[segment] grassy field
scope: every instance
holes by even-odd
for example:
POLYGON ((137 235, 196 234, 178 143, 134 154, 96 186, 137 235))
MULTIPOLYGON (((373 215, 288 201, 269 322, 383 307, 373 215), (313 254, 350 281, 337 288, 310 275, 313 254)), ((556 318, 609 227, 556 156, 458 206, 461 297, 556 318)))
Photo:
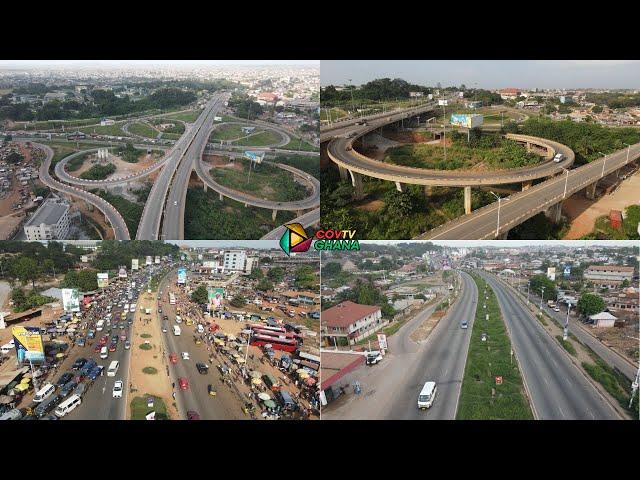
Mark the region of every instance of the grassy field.
POLYGON ((152 411, 156 411, 155 420, 167 420, 168 418, 166 405, 162 399, 146 393, 143 397, 135 397, 131 402, 131 420, 145 420, 146 415, 152 411), (149 408, 147 405, 148 398, 153 398, 154 402, 153 408, 149 408))
POLYGON ((281 141, 281 136, 277 133, 269 130, 265 130, 234 142, 235 145, 246 146, 265 146, 269 145, 276 144, 281 141))
POLYGON ((304 151, 315 152, 319 152, 319 148, 298 137, 292 136, 294 135, 289 134, 290 138, 291 138, 290 142, 280 148, 289 150, 304 151))
POLYGON ((162 118, 181 120, 188 123, 193 123, 198 117, 201 113, 201 110, 192 110, 173 114, 164 116, 162 118))
POLYGON ((323 108, 320 113, 320 121, 328 121, 331 117, 331 121, 335 121, 348 115, 347 111, 339 108, 333 108, 329 109, 323 108))
POLYGON ((245 208, 243 204, 227 199, 219 201, 217 193, 211 190, 205 192, 201 189, 189 189, 187 195, 187 207, 185 213, 185 238, 194 239, 259 239, 266 233, 285 222, 289 221, 296 216, 293 212, 278 212, 275 222, 271 220, 271 211, 266 209, 249 207, 245 208))
MULTIPOLYGON (((242 125, 229 124, 225 124, 220 126, 213 131, 210 137, 210 140, 231 140, 242 137, 246 135, 242 131, 242 125)), ((256 131, 260 131, 257 128, 256 131)))
POLYGON ((288 201, 299 200, 305 197, 306 193, 306 189, 301 185, 294 181, 292 174, 276 167, 265 164, 257 165, 253 168, 249 177, 249 161, 236 160, 236 164, 242 164, 242 171, 234 169, 220 168, 214 168, 210 170, 211 176, 220 184, 240 191, 249 193, 260 198, 264 198, 275 201, 288 201))
POLYGON ((141 122, 137 122, 129 125, 128 129, 130 133, 141 136, 155 139, 158 135, 159 132, 155 130, 146 124, 141 122))
POLYGON ((272 161, 275 163, 280 163, 292 166, 312 175, 316 178, 320 179, 320 164, 319 157, 314 157, 303 155, 297 155, 294 154, 290 155, 279 155, 272 161))
POLYGON ((95 133, 99 135, 122 136, 127 136, 127 134, 121 129, 125 122, 118 122, 112 125, 99 126, 101 125, 82 128, 78 130, 84 133, 89 134, 95 133))
MULTIPOLYGON (((515 358, 511 360, 511 344, 496 297, 491 288, 487 286, 489 299, 486 310, 482 309, 479 302, 473 327, 466 366, 461 390, 458 410, 456 419, 469 420, 496 420, 500 419, 521 420, 532 420, 533 415, 526 397, 522 378, 515 358), (502 385, 496 385, 495 376, 502 376, 502 385), (481 333, 487 333, 487 342, 481 342, 481 333), (485 313, 489 313, 489 320, 485 320, 485 313)), ((484 291, 486 282, 478 276, 472 275, 480 293, 484 291)))
POLYGON ((480 165, 487 170, 497 170, 534 165, 540 162, 543 158, 533 153, 527 152, 525 148, 513 141, 496 138, 497 147, 472 146, 468 145, 465 137, 454 141, 447 149, 447 158, 445 162, 443 147, 439 145, 417 144, 399 146, 388 149, 385 154, 384 162, 411 167, 444 170, 469 169, 480 165))
POLYGON ((65 170, 71 172, 78 171, 76 170, 80 169, 86 159, 90 154, 91 153, 88 153, 83 155, 79 155, 68 161, 65 167, 65 170))
POLYGON ((90 180, 103 180, 116 171, 115 164, 109 163, 105 165, 94 165, 89 169, 81 174, 79 178, 90 180))

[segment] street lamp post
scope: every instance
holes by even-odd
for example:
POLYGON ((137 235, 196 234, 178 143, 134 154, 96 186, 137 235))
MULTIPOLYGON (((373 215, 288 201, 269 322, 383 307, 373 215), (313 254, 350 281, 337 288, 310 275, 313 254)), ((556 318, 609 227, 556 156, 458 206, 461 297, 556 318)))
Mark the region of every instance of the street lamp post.
POLYGON ((355 108, 354 103, 353 90, 353 86, 352 79, 348 79, 350 83, 351 89, 350 87, 351 93, 352 107, 352 111, 355 108))
POLYGON ((501 197, 500 197, 492 191, 489 192, 494 195, 497 198, 498 202, 497 222, 496 231, 496 235, 495 233, 496 239, 499 235, 500 215, 501 201, 501 197))
POLYGON ((625 165, 627 165, 629 161, 630 149, 631 145, 624 142, 622 143, 627 146, 627 154, 626 158, 625 165))
POLYGON ((544 297, 544 293, 545 287, 543 286, 541 287, 542 293, 540 301, 540 305, 539 308, 541 312, 542 310, 542 305, 544 297))
POLYGON ((604 155, 603 167, 602 168, 601 179, 604 175, 605 168, 607 157, 607 155, 601 152, 598 152, 599 154, 604 155))
POLYGON ((565 184, 564 188, 563 199, 566 198, 567 186, 568 184, 569 170, 565 168, 563 168, 566 174, 565 184))
POLYGON ((567 314, 564 327, 563 335, 563 339, 566 341, 568 336, 569 316, 570 309, 571 307, 571 303, 568 303, 567 314))

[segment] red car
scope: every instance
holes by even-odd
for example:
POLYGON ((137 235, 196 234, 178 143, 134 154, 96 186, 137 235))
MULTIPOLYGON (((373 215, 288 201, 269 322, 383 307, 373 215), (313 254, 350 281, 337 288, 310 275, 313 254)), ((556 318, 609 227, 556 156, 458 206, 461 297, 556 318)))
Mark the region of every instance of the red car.
POLYGON ((187 379, 183 377, 180 377, 179 380, 179 385, 181 390, 186 390, 189 388, 189 384, 187 379))
POLYGON ((172 364, 176 364, 178 360, 177 357, 178 356, 174 353, 172 353, 169 355, 169 359, 172 364))
POLYGON ((108 350, 110 352, 115 352, 117 348, 117 344, 115 343, 111 343, 108 350))
POLYGON ((109 339, 108 335, 104 335, 100 338, 99 343, 101 346, 105 346, 107 343, 109 339))

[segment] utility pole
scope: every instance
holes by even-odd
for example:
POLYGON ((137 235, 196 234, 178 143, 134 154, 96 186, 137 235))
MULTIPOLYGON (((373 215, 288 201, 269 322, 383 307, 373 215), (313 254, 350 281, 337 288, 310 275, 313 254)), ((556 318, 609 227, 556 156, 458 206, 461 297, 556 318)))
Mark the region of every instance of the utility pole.
POLYGON ((539 308, 541 312, 542 310, 542 305, 544 296, 544 292, 545 288, 544 286, 541 287, 542 293, 540 301, 540 306, 539 308))

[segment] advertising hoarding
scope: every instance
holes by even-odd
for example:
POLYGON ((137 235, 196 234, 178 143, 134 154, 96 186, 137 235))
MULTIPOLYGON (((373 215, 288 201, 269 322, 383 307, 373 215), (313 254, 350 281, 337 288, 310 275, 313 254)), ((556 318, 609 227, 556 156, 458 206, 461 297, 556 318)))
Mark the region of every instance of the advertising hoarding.
POLYGON ((133 258, 131 262, 131 267, 132 271, 137 270, 139 270, 139 261, 137 258, 133 258))
POLYGON ((97 273, 97 280, 98 288, 106 288, 108 285, 108 273, 97 273))
POLYGON ((12 327, 12 331, 17 358, 20 364, 31 362, 32 363, 43 363, 45 359, 44 356, 44 350, 42 338, 39 327, 20 326, 12 327))
POLYGON ((218 265, 218 263, 214 261, 204 261, 201 265, 205 268, 211 268, 209 269, 216 268, 218 265))
POLYGON ((201 261, 203 260, 203 256, 202 254, 198 254, 198 260, 201 261))
POLYGON ((447 106, 448 104, 448 100, 438 100, 438 105, 441 106, 447 106))
POLYGON ((224 297, 224 288, 208 288, 208 295, 209 303, 217 307, 221 307, 224 297))
POLYGON ((556 268, 554 267, 548 267, 547 272, 547 276, 550 280, 555 281, 556 275, 556 268))
POLYGON ((377 336, 379 347, 382 350, 387 350, 387 339, 385 334, 377 334, 377 336))
POLYGON ((88 256, 86 255, 82 255, 81 258, 81 262, 83 263, 87 263, 88 261, 88 256))
POLYGON ((160 256, 155 256, 155 264, 160 264, 160 256))
POLYGON ((566 278, 570 278, 571 274, 571 265, 565 265, 563 273, 565 279, 566 278))
POLYGON ((152 257, 153 256, 146 256, 146 266, 148 266, 152 265, 153 260, 152 257))
POLYGON ((119 269, 118 274, 118 278, 127 278, 127 274, 126 269, 124 266, 120 266, 119 269))
POLYGON ((80 312, 79 297, 79 293, 77 289, 70 289, 66 288, 61 290, 63 304, 63 308, 65 312, 80 312))
POLYGON ((483 116, 478 114, 468 115, 470 114, 452 114, 450 118, 450 123, 453 125, 462 127, 467 128, 475 128, 481 126, 483 123, 483 116))
POLYGON ((186 284, 187 272, 186 268, 182 268, 178 269, 178 284, 186 284))

